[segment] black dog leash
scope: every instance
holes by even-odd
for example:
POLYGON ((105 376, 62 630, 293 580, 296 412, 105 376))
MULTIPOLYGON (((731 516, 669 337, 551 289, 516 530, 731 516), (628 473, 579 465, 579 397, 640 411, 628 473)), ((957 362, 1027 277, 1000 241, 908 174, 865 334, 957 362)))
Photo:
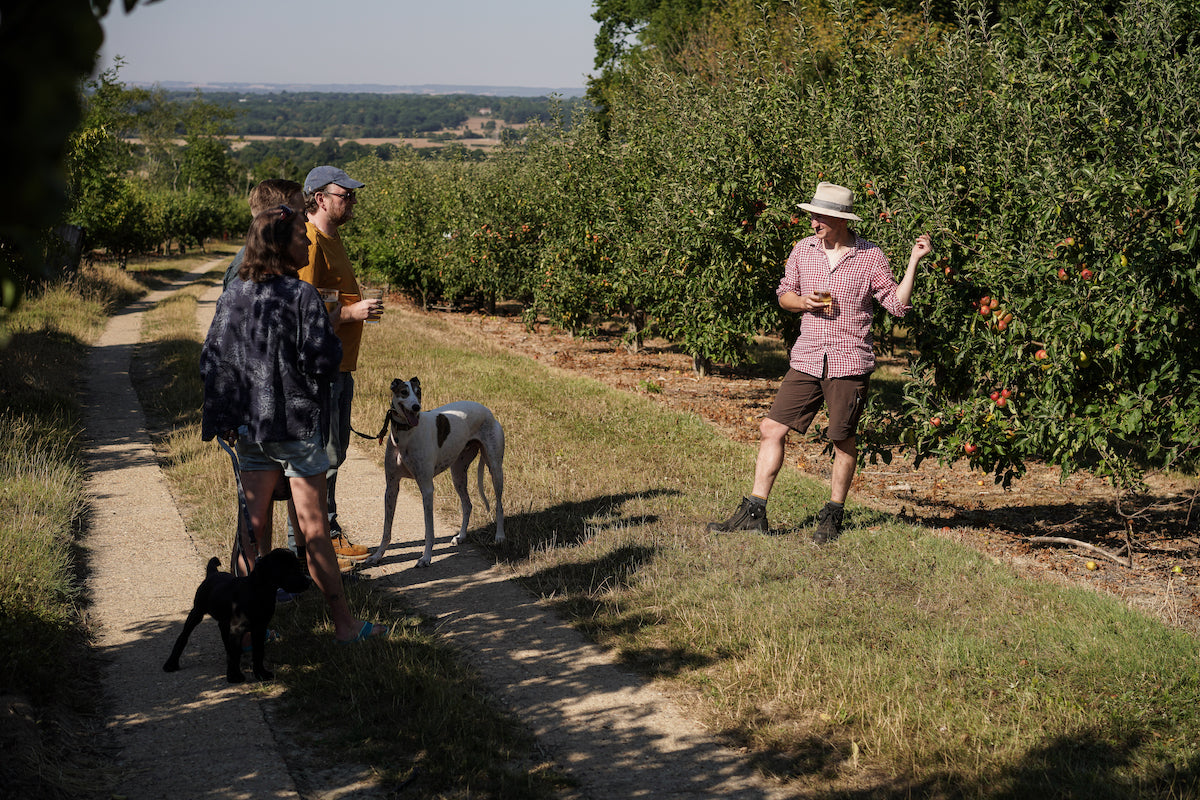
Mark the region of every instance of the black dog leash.
MULTIPOLYGON (((374 435, 365 434, 355 429, 351 426, 350 428, 351 432, 356 434, 363 438, 375 440, 380 443, 388 430, 390 422, 394 421, 401 422, 395 418, 395 415, 391 409, 385 415, 383 425, 378 433, 374 435)), ((410 427, 405 423, 400 423, 402 428, 406 429, 410 427)))
MULTIPOLYGON (((257 543, 249 512, 243 485, 240 479, 240 465, 235 452, 219 434, 216 438, 218 442, 230 457, 232 463, 238 497, 239 515, 247 533, 252 546, 257 550, 257 543)), ((235 533, 234 562, 231 566, 231 574, 239 575, 239 566, 242 559, 249 563, 253 562, 257 556, 251 557, 245 552, 240 531, 235 533)))

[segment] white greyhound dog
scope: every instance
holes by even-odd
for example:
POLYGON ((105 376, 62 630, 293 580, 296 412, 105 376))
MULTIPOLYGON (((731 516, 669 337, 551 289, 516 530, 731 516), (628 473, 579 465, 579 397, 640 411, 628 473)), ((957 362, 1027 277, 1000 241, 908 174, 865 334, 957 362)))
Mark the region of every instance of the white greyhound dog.
POLYGON ((505 541, 502 500, 504 441, 503 429, 491 411, 481 404, 469 401, 454 402, 426 412, 421 412, 421 386, 417 377, 407 381, 393 379, 391 405, 377 439, 388 438, 385 463, 384 530, 380 546, 363 563, 377 563, 389 545, 400 479, 408 476, 416 481, 422 497, 425 526, 425 547, 416 567, 427 567, 431 564, 434 538, 433 498, 434 476, 449 468, 463 509, 460 532, 451 540, 457 545, 465 541, 472 507, 468 492, 467 469, 478 454, 482 454, 478 467, 478 490, 487 509, 488 503, 483 484, 483 470, 485 461, 491 474, 496 506, 496 544, 505 541))

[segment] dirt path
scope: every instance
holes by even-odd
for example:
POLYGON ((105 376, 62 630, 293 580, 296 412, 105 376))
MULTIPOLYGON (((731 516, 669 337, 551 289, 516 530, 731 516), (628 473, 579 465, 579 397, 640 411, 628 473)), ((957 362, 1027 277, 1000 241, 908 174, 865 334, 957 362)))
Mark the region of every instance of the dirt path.
MULTIPOLYGON (((94 620, 101 656, 109 663, 102 682, 111 707, 108 725, 120 746, 118 795, 132 799, 170 797, 270 798, 372 796, 371 788, 341 774, 289 773, 259 700, 249 687, 231 687, 224 681, 221 657, 201 628, 204 647, 188 649, 194 662, 207 658, 209 663, 169 675, 160 670, 203 571, 203 559, 186 533, 151 450, 141 407, 129 383, 130 355, 140 336, 140 314, 179 286, 159 291, 114 317, 92 355, 86 414, 93 506, 92 529, 87 541, 94 620)), ((580 783, 572 798, 777 798, 787 792, 762 782, 741 756, 719 745, 707 732, 677 712, 667 699, 569 627, 475 551, 446 545, 455 523, 440 519, 433 568, 411 570, 423 528, 419 498, 407 483, 398 502, 396 530, 411 533, 394 544, 381 565, 367 571, 375 591, 402 591, 407 601, 439 620, 439 632, 469 658, 496 694, 531 727, 542 749, 580 783)), ((381 519, 382 471, 362 450, 352 451, 339 483, 339 509, 348 529, 368 544, 381 519)), ((219 288, 203 297, 197 323, 205 327, 219 288)), ((209 263, 179 285, 214 267, 209 263)))
MULTIPOLYGON (((133 348, 140 338, 142 313, 179 286, 158 290, 114 316, 89 357, 85 415, 90 473, 88 488, 92 504, 90 532, 86 539, 92 621, 104 663, 103 688, 110 707, 108 726, 121 750, 114 762, 122 777, 113 794, 136 800, 161 797, 296 798, 300 797, 279 756, 259 705, 244 689, 229 686, 221 669, 190 669, 168 675, 161 670, 204 569, 204 562, 186 531, 153 454, 141 405, 130 383, 129 370, 133 348)), ((181 286, 214 266, 214 261, 180 282, 181 286)))

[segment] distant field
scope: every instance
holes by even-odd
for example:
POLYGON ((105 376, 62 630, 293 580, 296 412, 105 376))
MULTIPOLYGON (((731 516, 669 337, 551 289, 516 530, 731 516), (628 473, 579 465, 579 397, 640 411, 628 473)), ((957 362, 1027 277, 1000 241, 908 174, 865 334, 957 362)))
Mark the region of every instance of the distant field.
MULTIPOLYGON (((444 146, 448 142, 424 138, 336 138, 337 143, 355 142, 365 145, 396 144, 397 145, 406 144, 415 148, 444 146)), ((269 141, 280 138, 292 139, 314 144, 324 141, 324 137, 303 137, 239 136, 231 142, 231 149, 235 151, 242 149, 245 145, 253 141, 269 141)), ((499 139, 486 138, 480 139, 452 140, 473 148, 488 149, 499 144, 499 139)))
MULTIPOLYGON (((526 123, 510 124, 499 122, 489 117, 477 116, 469 118, 464 126, 454 129, 445 129, 434 134, 456 134, 469 131, 480 135, 484 138, 453 139, 469 148, 488 149, 498 146, 501 141, 495 136, 501 129, 521 130, 526 127, 526 123), (490 133, 483 126, 490 121, 498 123, 490 133)), ((448 143, 444 140, 425 137, 381 137, 363 137, 361 138, 336 138, 339 144, 350 141, 366 145, 395 144, 406 144, 416 148, 442 146, 448 143)), ((243 135, 231 138, 231 149, 236 151, 253 141, 268 141, 280 138, 292 139, 315 144, 323 141, 324 137, 303 136, 285 137, 258 135, 243 135)))
MULTIPOLYGON (((457 142, 467 147, 487 150, 499 145, 500 141, 495 134, 504 129, 519 131, 527 127, 526 123, 507 124, 498 122, 494 131, 485 131, 484 124, 493 119, 481 116, 469 118, 463 127, 452 129, 446 129, 433 133, 428 137, 333 137, 338 143, 355 142, 364 145, 373 146, 383 144, 409 145, 416 148, 445 146, 449 141, 457 142), (483 138, 454 139, 448 140, 431 137, 448 134, 456 135, 470 130, 483 138)), ((323 142, 327 137, 301 136, 235 135, 229 137, 231 150, 238 151, 253 141, 270 141, 278 139, 295 140, 313 144, 323 142)), ((126 140, 134 144, 141 144, 142 140, 136 136, 126 140)), ((186 143, 182 138, 175 142, 181 146, 186 143)))

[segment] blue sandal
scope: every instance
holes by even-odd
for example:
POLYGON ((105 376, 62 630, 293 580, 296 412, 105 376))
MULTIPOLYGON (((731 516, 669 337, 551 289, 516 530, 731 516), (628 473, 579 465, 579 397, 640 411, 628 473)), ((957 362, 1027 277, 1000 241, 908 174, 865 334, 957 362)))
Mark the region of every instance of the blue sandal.
POLYGON ((347 640, 336 640, 338 644, 343 645, 364 641, 377 637, 385 637, 388 633, 388 627, 381 625, 377 626, 370 622, 364 622, 358 633, 354 638, 347 640))

